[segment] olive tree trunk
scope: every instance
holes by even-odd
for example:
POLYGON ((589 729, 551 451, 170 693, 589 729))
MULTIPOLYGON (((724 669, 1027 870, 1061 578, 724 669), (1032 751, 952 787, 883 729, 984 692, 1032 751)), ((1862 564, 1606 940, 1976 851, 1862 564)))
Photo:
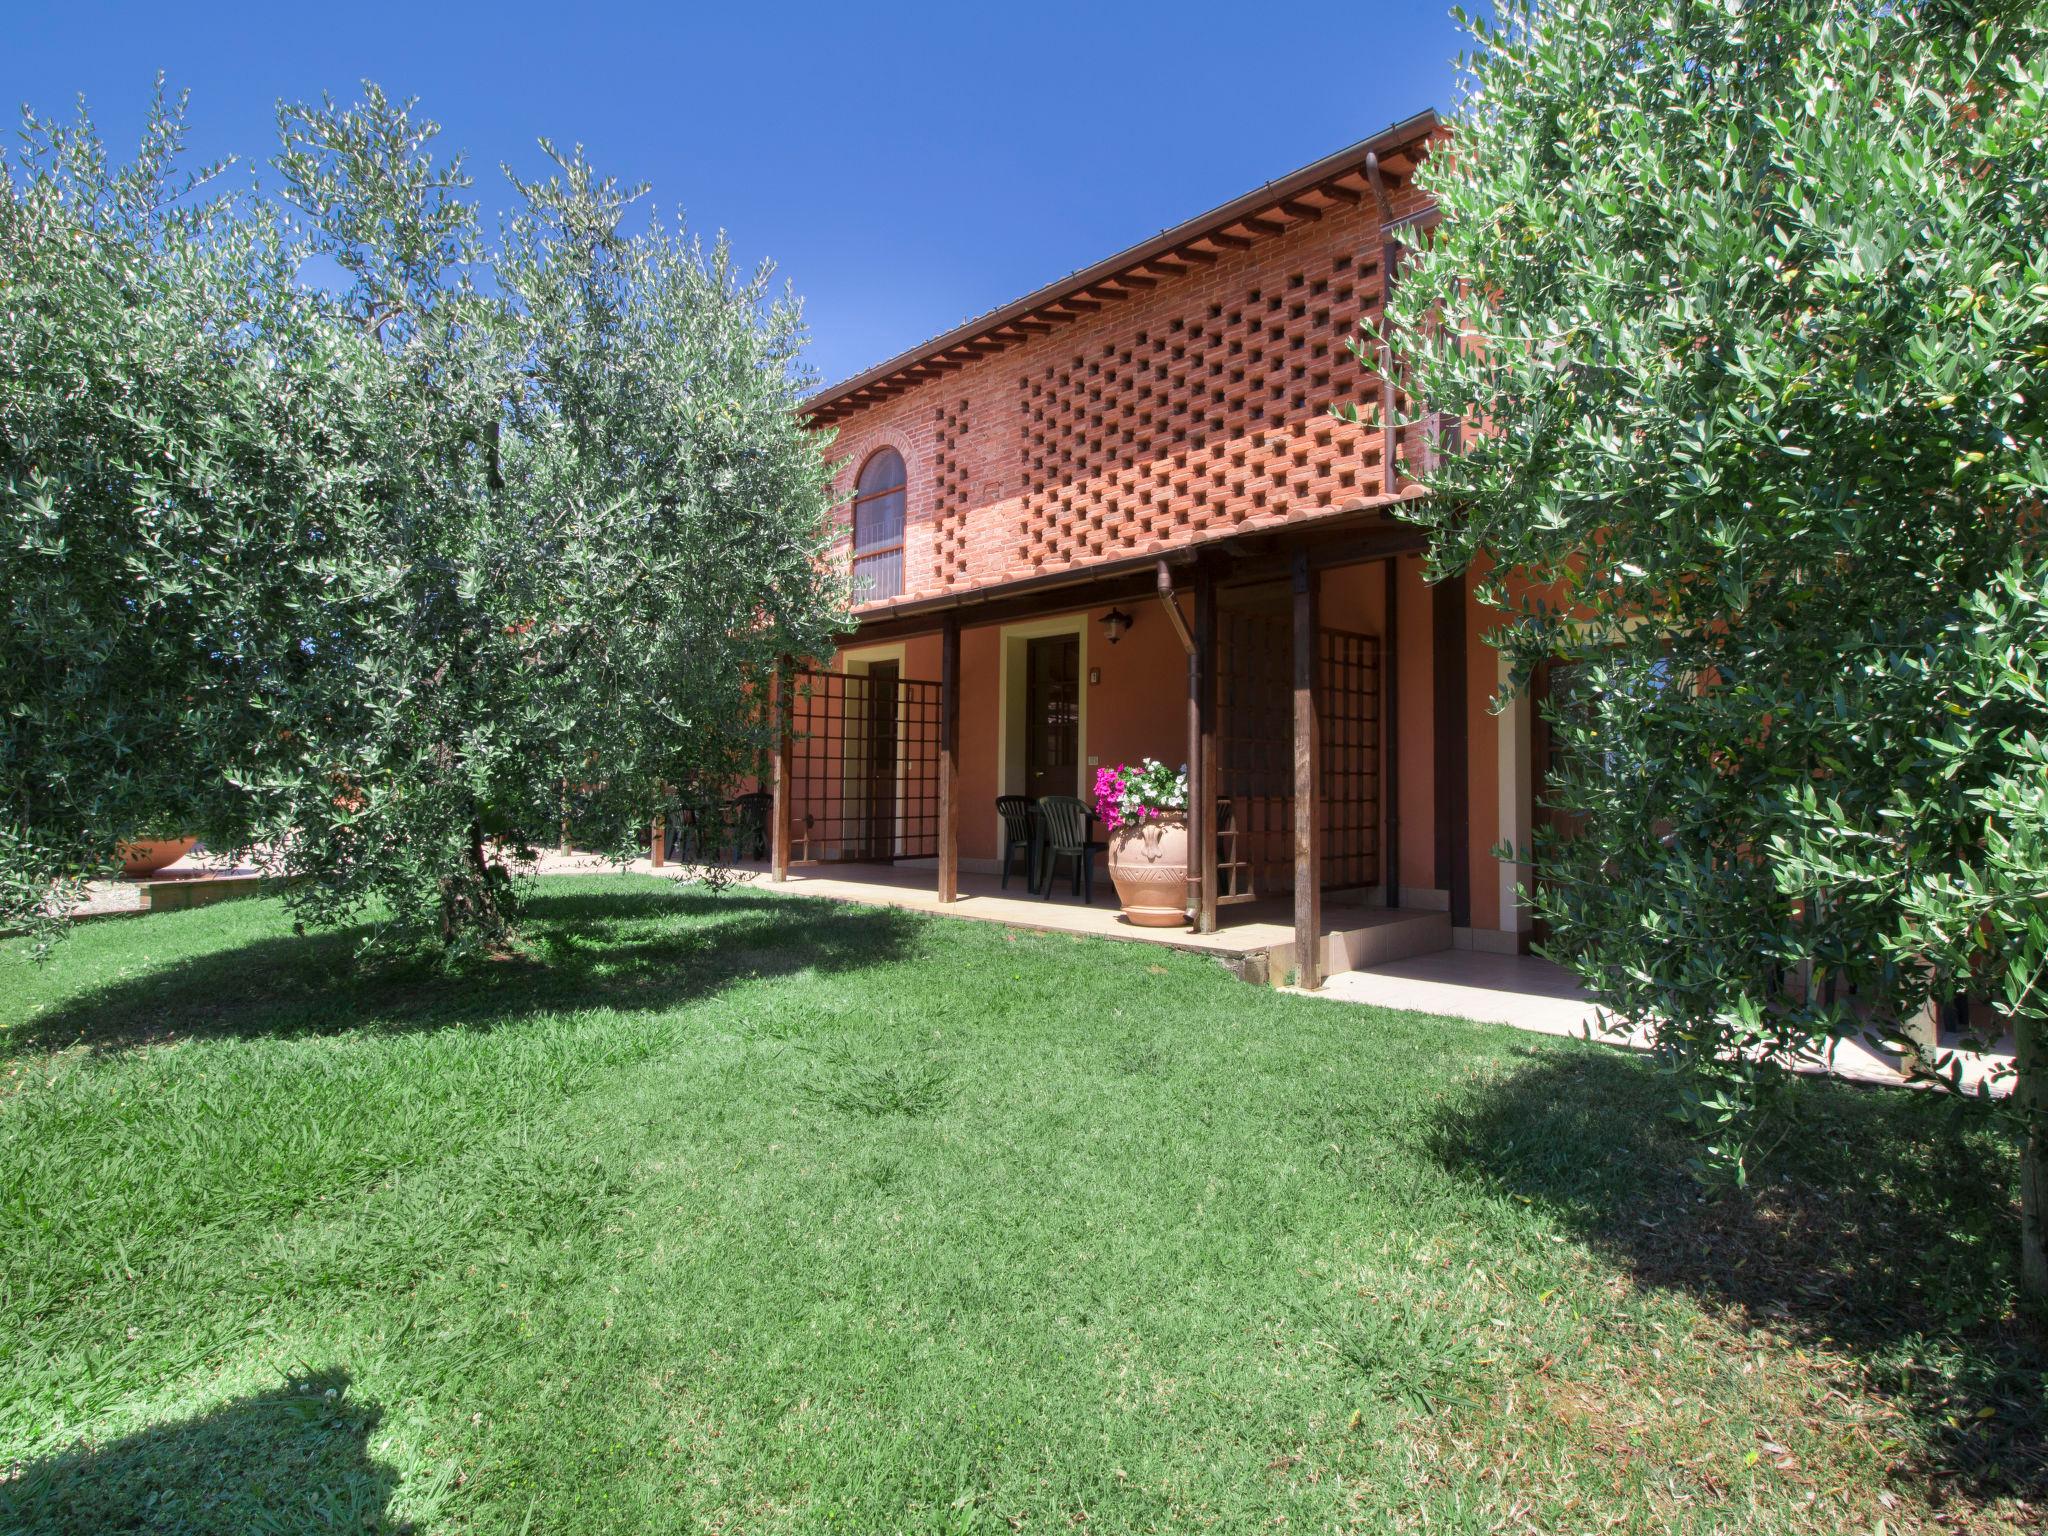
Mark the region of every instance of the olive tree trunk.
POLYGON ((2020 1160, 2021 1218, 2021 1281, 2023 1293, 2038 1306, 2048 1307, 2048 1087, 2041 1079, 2041 1020, 2021 1019, 2016 1022, 2016 1069, 2015 1100, 2021 1119, 2020 1160))

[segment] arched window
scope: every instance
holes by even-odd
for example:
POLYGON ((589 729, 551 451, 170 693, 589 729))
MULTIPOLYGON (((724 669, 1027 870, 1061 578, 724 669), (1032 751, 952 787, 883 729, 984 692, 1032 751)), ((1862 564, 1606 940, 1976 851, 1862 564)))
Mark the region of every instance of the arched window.
POLYGON ((882 448, 871 456, 860 470, 852 506, 853 533, 852 562, 856 603, 897 597, 903 592, 903 540, 906 505, 906 478, 903 460, 894 448, 882 448))

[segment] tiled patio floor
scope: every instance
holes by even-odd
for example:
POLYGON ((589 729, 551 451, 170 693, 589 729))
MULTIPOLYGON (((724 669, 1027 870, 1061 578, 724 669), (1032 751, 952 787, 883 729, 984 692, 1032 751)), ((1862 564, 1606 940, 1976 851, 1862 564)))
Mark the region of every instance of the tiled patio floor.
MULTIPOLYGON (((1290 901, 1278 899, 1227 907, 1219 914, 1219 932, 1205 936, 1184 928, 1139 928, 1123 920, 1106 876, 1098 881, 1092 906, 1071 895, 1067 881, 1056 881, 1050 900, 1028 894, 1021 876, 1013 877, 1006 891, 997 876, 963 872, 959 878, 960 900, 942 907, 936 896, 931 868, 874 865, 792 868, 787 882, 773 882, 762 864, 749 860, 737 866, 742 879, 762 890, 904 908, 1043 931, 1062 932, 1154 944, 1241 961, 1249 957, 1265 957, 1278 977, 1291 966, 1294 935, 1290 901)), ((1445 915, 1325 903, 1325 946, 1348 946, 1353 952, 1378 944, 1388 954, 1449 942, 1445 915)), ((537 863, 539 873, 599 872, 617 867, 593 855, 547 853, 537 863)), ((658 870, 642 858, 627 867, 636 872, 687 878, 694 872, 686 866, 666 865, 658 870)))

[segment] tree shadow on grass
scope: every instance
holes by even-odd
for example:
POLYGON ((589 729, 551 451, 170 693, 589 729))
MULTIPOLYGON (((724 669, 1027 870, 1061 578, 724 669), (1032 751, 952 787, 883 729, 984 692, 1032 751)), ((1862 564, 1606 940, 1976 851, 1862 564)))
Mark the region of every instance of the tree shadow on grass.
POLYGON ((368 1452, 381 1411, 350 1396, 346 1373, 331 1371, 293 1378, 273 1392, 241 1398, 183 1422, 157 1426, 100 1446, 82 1446, 0 1470, 0 1530, 25 1536, 68 1536, 118 1532, 237 1536, 256 1531, 371 1533, 391 1529, 387 1509, 398 1478, 368 1452))
POLYGON ((429 951, 364 955, 367 926, 283 935, 179 960, 80 993, 55 1008, 0 1033, 0 1057, 64 1048, 111 1052, 193 1038, 274 1037, 457 1027, 487 1028, 553 1010, 674 1008, 751 980, 808 972, 841 973, 889 963, 910 954, 924 920, 900 910, 729 891, 713 893, 665 883, 646 892, 539 889, 529 895, 521 918, 522 950, 508 958, 471 960, 451 970, 429 951))
POLYGON ((1887 1398, 1915 1425, 1921 1450, 1915 1470, 1933 1485, 1977 1496, 2048 1497, 2048 1341, 2015 1311, 2018 1232, 2013 1151, 1971 1106, 1896 1090, 1801 1078, 1789 1087, 1796 1128, 1744 1191, 1708 1193, 1683 1171, 1692 1147, 1670 1117, 1673 1085, 1642 1058, 1620 1052, 1528 1050, 1519 1070, 1438 1113, 1431 1148, 1447 1169, 1545 1209, 1640 1285, 1683 1291, 1715 1310, 1803 1346, 1826 1345, 1853 1358, 1867 1390, 1887 1398))

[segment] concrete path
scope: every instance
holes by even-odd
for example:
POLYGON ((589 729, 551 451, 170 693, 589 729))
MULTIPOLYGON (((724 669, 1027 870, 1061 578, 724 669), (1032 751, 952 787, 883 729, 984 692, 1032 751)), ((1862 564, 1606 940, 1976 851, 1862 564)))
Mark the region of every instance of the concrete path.
MULTIPOLYGON (((1545 1034, 1582 1037, 1628 1049, 1649 1049, 1649 1039, 1641 1028, 1615 1032, 1567 970, 1539 957, 1446 951, 1332 976, 1315 996, 1327 1000, 1498 1023, 1545 1034)), ((1805 1069, 1865 1082, 1897 1085, 1906 1079, 1900 1056, 1863 1041, 1837 1041, 1828 1058, 1805 1069)), ((1988 1081, 1994 1094, 2009 1092, 2012 1045, 2009 1039, 1988 1053, 1955 1052, 1964 1086, 1972 1091, 1988 1081)))

